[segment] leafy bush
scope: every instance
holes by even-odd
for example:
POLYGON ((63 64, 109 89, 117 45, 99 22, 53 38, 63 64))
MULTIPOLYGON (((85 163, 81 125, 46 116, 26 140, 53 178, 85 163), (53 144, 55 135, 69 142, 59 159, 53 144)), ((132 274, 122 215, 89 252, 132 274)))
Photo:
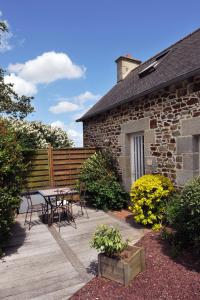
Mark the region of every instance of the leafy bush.
POLYGON ((166 216, 167 220, 173 227, 176 231, 175 237, 177 241, 181 242, 182 246, 186 246, 191 245, 198 247, 200 246, 200 176, 186 184, 182 191, 180 195, 173 198, 168 204, 166 208, 166 216))
POLYGON ((13 221, 15 209, 19 207, 20 201, 20 193, 23 186, 28 169, 28 164, 25 159, 23 155, 23 150, 22 146, 16 137, 11 128, 8 127, 7 121, 0 120, 0 184, 0 245, 2 246, 6 239, 8 238, 13 221))
POLYGON ((173 224, 175 223, 180 210, 180 207, 181 193, 176 193, 176 192, 171 195, 166 203, 166 205, 164 211, 165 215, 165 219, 168 224, 173 224))
POLYGON ((127 193, 124 192, 119 182, 117 177, 117 173, 114 166, 114 163, 110 155, 106 152, 98 152, 93 155, 84 162, 82 170, 78 181, 84 183, 87 193, 89 197, 89 203, 95 207, 101 209, 107 210, 108 209, 120 209, 124 207, 127 202, 127 193))
POLYGON ((129 207, 132 212, 134 216, 135 221, 144 225, 152 225, 154 229, 159 229, 163 218, 163 214, 164 210, 165 200, 170 194, 173 190, 173 186, 171 181, 167 178, 161 175, 144 175, 132 184, 131 191, 130 196, 131 194, 131 199, 132 205, 129 207))
POLYGON ((124 250, 128 244, 128 241, 124 242, 122 241, 122 237, 118 229, 114 228, 111 225, 110 227, 106 225, 99 225, 96 230, 92 238, 91 243, 91 247, 95 248, 98 251, 104 253, 108 256, 112 256, 124 250))
POLYGON ((10 231, 10 229, 13 223, 14 219, 14 215, 15 209, 17 209, 19 206, 21 200, 19 196, 20 195, 17 195, 13 196, 12 192, 11 192, 6 188, 4 188, 0 187, 0 244, 2 247, 9 237, 10 231))
POLYGON ((176 235, 173 229, 168 227, 163 226, 161 232, 161 236, 162 240, 163 240, 167 241, 170 246, 169 251, 169 253, 172 258, 176 258, 181 254, 182 250, 182 246, 179 240, 176 239, 176 235))

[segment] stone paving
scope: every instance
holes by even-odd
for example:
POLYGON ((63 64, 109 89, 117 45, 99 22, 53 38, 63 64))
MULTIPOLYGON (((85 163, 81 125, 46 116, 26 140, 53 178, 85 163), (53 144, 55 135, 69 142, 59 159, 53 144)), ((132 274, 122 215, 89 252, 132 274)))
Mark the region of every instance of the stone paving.
MULTIPOLYGON (((14 300, 35 299, 39 300, 46 299, 68 299, 79 289, 89 281, 92 277, 96 276, 97 260, 97 252, 90 248, 89 242, 92 234, 98 224, 105 224, 117 226, 121 231, 124 238, 128 238, 134 244, 143 234, 143 229, 137 228, 131 224, 119 219, 104 212, 88 209, 89 219, 85 215, 81 216, 77 214, 76 222, 77 228, 64 222, 61 224, 60 233, 56 224, 50 228, 41 222, 39 217, 36 213, 33 218, 33 225, 30 231, 23 226, 24 218, 24 214, 18 215, 13 233, 13 237, 10 242, 7 249, 7 254, 0 262, 0 299, 10 299, 14 300)), ((36 202, 39 199, 37 195, 36 202)))

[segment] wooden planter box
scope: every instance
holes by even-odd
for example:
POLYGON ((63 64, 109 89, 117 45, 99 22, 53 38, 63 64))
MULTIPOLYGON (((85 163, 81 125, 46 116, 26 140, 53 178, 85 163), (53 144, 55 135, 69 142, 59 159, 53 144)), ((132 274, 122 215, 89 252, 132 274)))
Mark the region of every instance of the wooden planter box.
POLYGON ((98 275, 99 277, 103 277, 116 281, 123 284, 127 286, 132 279, 139 273, 145 270, 145 260, 144 249, 141 247, 132 246, 128 246, 121 254, 119 257, 109 257, 102 253, 101 252, 98 256, 98 275), (122 257, 126 255, 129 257, 122 258, 122 257))

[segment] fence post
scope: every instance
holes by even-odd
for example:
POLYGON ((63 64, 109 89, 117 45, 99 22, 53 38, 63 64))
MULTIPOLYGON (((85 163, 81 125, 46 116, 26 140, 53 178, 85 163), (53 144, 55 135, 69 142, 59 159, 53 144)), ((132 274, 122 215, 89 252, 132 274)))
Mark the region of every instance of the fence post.
POLYGON ((51 144, 49 144, 48 151, 49 168, 50 186, 53 187, 54 185, 54 181, 53 166, 53 147, 52 149, 51 144))

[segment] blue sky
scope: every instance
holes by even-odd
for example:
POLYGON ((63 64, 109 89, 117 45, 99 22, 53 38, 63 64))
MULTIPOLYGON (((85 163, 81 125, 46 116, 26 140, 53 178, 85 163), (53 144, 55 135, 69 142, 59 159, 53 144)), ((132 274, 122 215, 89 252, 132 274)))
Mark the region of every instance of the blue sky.
POLYGON ((116 66, 114 60, 121 55, 130 53, 134 57, 143 61, 198 28, 200 24, 199 14, 200 10, 200 0, 185 1, 175 0, 162 1, 154 0, 150 1, 144 0, 137 1, 126 0, 122 1, 116 0, 40 0, 29 1, 25 0, 2 0, 0 3, 1 19, 9 22, 10 34, 4 37, 0 50, 0 65, 9 72, 6 78, 7 82, 13 81, 16 90, 20 93, 25 92, 29 95, 34 95, 34 102, 35 112, 28 117, 29 120, 41 120, 42 122, 63 127, 75 141, 77 146, 82 144, 82 123, 76 123, 75 119, 79 117, 116 83, 116 66))

